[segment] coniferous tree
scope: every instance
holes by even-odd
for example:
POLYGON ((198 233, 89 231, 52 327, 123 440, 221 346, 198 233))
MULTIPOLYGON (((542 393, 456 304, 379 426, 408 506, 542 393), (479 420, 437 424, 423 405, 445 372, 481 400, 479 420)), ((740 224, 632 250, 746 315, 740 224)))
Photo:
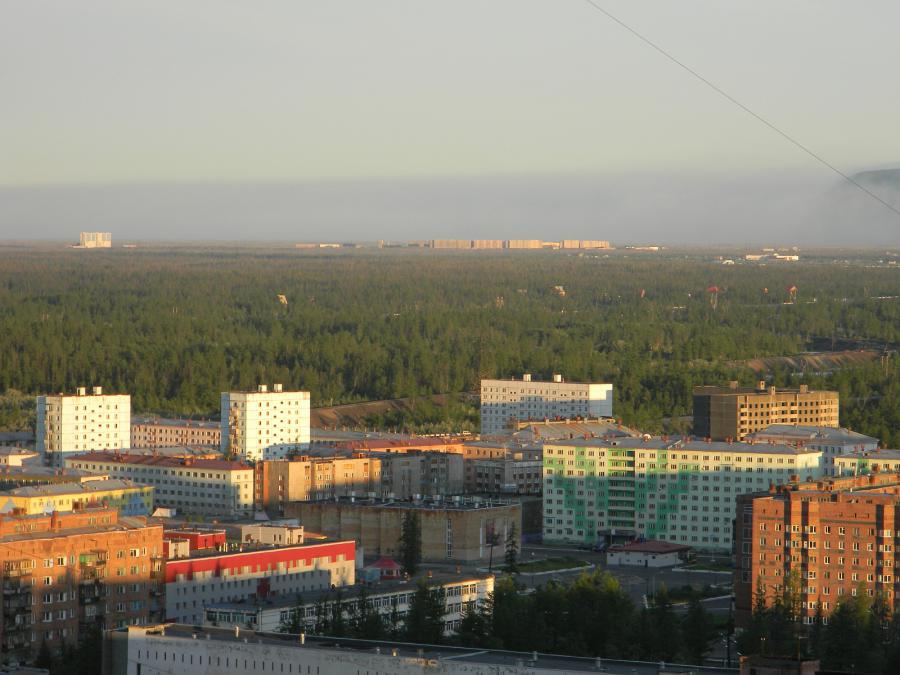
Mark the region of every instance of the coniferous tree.
POLYGON ((440 644, 443 640, 445 607, 443 598, 437 589, 431 589, 424 580, 420 580, 417 585, 415 593, 409 607, 405 622, 405 636, 407 641, 430 644, 440 644))
POLYGON ((515 523, 512 523, 506 539, 505 556, 505 570, 512 575, 518 571, 518 567, 519 541, 517 529, 515 523))
POLYGON ((408 509, 404 515, 401 525, 401 532, 399 544, 399 552, 400 562, 405 573, 411 576, 415 574, 418 569, 422 557, 421 534, 421 526, 419 514, 414 509, 408 509))
POLYGON ((685 652, 693 664, 702 665, 705 657, 717 636, 712 618, 702 605, 698 597, 694 596, 690 599, 688 609, 681 624, 685 652))

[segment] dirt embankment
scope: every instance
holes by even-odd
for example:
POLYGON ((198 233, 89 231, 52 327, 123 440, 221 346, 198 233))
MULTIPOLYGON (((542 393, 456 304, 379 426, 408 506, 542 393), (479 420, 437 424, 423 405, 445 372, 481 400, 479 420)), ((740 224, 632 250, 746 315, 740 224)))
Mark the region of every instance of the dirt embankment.
POLYGON ((332 407, 316 408, 311 410, 311 426, 315 428, 358 428, 364 426, 367 417, 388 412, 411 412, 415 405, 426 401, 438 406, 444 406, 451 402, 463 401, 470 398, 472 394, 460 393, 396 399, 373 401, 341 405, 332 407))
POLYGON ((781 368, 787 368, 796 372, 803 371, 827 372, 863 364, 881 357, 882 352, 870 349, 862 349, 833 352, 813 352, 793 356, 769 357, 731 362, 730 365, 747 367, 756 372, 762 373, 781 368))

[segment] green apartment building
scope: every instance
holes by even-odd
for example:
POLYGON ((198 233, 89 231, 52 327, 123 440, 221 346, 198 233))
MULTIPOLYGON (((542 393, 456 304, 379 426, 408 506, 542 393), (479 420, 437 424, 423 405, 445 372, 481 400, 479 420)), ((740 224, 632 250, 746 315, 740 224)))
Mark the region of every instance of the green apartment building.
POLYGON ((645 437, 634 439, 574 439, 544 443, 543 541, 585 544, 612 543, 641 538, 661 540, 713 551, 730 551, 732 547, 732 526, 737 496, 744 493, 764 491, 772 484, 786 483, 793 474, 807 481, 823 475, 822 451, 776 444, 710 442, 645 437))

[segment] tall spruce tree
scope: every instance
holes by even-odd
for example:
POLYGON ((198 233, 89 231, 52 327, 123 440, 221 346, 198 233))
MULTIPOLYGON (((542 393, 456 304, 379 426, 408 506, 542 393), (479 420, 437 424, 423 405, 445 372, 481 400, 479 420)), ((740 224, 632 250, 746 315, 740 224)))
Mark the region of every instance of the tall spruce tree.
POLYGON ((401 533, 399 543, 399 552, 400 562, 405 573, 411 576, 415 574, 419 567, 422 558, 421 529, 419 514, 413 510, 408 510, 404 516, 401 526, 401 533))

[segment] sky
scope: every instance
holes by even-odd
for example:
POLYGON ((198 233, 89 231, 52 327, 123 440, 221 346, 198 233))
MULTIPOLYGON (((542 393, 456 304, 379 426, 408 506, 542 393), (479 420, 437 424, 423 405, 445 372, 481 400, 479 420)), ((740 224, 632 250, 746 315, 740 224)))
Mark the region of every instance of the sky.
MULTIPOLYGON (((715 241, 741 243, 781 238, 829 242, 900 243, 900 216, 849 195, 844 199, 839 177, 581 0, 336 0, 152 2, 9 0, 0 32, 0 238, 73 238, 82 228, 109 230, 122 239, 387 239, 449 237, 576 237, 675 242, 715 241), (865 221, 848 233, 847 223, 865 221)), ((845 172, 900 166, 900 88, 895 87, 900 4, 893 1, 784 0, 595 0, 624 22, 845 172)))

